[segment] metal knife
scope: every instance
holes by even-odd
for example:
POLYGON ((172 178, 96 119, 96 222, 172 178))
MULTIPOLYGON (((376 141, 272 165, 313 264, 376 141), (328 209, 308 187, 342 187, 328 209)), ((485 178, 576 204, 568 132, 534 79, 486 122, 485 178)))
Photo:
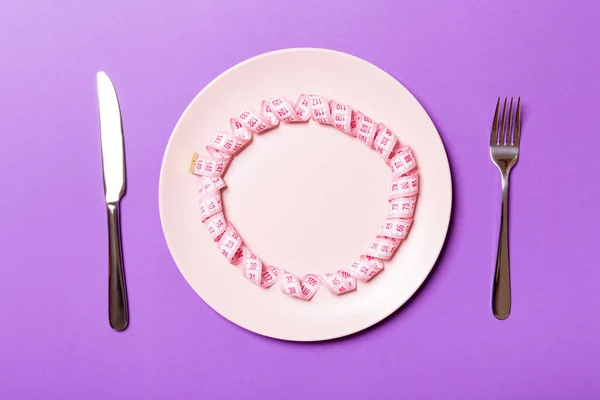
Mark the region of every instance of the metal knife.
POLYGON ((124 330, 128 324, 128 305, 123 266, 119 210, 121 198, 125 192, 125 161, 120 109, 115 89, 109 77, 103 72, 98 72, 97 77, 101 139, 103 175, 106 202, 108 213, 109 254, 109 319, 111 327, 118 332, 124 330))

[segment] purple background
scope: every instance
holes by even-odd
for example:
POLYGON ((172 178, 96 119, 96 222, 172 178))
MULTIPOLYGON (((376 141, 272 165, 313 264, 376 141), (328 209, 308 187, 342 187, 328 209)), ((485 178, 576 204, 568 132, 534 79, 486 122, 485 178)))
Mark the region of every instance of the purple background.
POLYGON ((598 133, 600 102, 600 4, 593 1, 306 1, 50 1, 4 1, 0 9, 0 151, 2 227, 0 231, 0 399, 134 399, 200 398, 205 399, 400 399, 524 399, 599 398, 600 316, 597 215, 598 133), (161 230, 157 201, 158 176, 163 152, 173 126, 189 101, 218 74, 248 57, 286 47, 326 47, 357 55, 387 70, 413 92, 429 112, 447 146, 455 183, 453 220, 445 251, 426 285, 408 305, 376 327, 345 339, 315 344, 288 343, 257 336, 238 327, 213 312, 189 287, 170 258, 161 230), (110 330, 107 319, 107 233, 102 187, 95 73, 102 68, 113 78, 120 97, 127 150, 128 192, 123 202, 122 223, 131 314, 130 328, 121 335, 110 330), (488 136, 495 100, 498 95, 521 95, 525 106, 521 158, 513 174, 511 218, 513 309, 511 317, 503 323, 492 317, 490 302, 500 205, 500 179, 488 155, 488 136))

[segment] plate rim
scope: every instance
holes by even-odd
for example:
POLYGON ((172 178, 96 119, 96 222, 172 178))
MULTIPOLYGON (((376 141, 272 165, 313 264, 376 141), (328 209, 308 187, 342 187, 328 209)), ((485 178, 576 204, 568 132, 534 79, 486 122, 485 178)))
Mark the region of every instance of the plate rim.
POLYGON ((190 100, 185 109, 179 117, 171 132, 162 157, 159 175, 158 193, 158 201, 159 215, 163 236, 172 259, 185 281, 196 295, 214 312, 227 321, 250 332, 269 338, 294 342, 316 342, 337 339, 355 334, 376 325, 401 309, 412 299, 431 275, 447 242, 453 207, 454 188, 451 169, 447 150, 439 131, 430 115, 413 93, 396 78, 380 67, 360 57, 347 53, 331 49, 311 47, 294 47, 275 50, 259 54, 244 60, 230 67, 215 77, 190 100), (185 277, 167 239, 164 220, 164 208, 161 197, 164 178, 166 157, 173 142, 175 134, 196 101, 202 95, 218 81, 235 70, 258 59, 284 53, 303 51, 332 53, 338 56, 347 57, 368 64, 391 78, 410 95, 427 116, 433 127, 441 144, 445 161, 443 167, 447 171, 449 187, 447 202, 448 206, 444 213, 445 217, 444 238, 435 252, 435 258, 421 281, 401 304, 397 304, 391 311, 374 320, 370 320, 348 333, 329 335, 322 335, 317 338, 294 338, 273 336, 241 325, 224 316, 215 306, 202 297, 185 277))

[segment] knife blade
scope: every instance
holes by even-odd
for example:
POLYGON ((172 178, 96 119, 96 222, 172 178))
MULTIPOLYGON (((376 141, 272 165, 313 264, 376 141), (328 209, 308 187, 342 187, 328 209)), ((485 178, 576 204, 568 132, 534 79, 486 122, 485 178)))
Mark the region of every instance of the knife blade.
POLYGON ((102 158, 103 176, 106 203, 108 214, 109 251, 109 321, 112 328, 117 331, 123 331, 128 326, 128 305, 123 266, 120 221, 120 201, 125 191, 125 161, 120 108, 115 90, 111 80, 106 73, 100 71, 97 75, 97 84, 99 107, 102 158))

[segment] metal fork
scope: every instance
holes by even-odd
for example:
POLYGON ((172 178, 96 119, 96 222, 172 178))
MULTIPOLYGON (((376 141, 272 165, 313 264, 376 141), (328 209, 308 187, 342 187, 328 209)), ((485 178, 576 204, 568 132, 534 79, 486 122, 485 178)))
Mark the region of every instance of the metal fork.
POLYGON ((510 265, 509 258, 508 225, 508 206, 509 178, 512 167, 518 162, 521 131, 521 118, 520 97, 517 98, 516 112, 513 117, 513 98, 511 97, 507 112, 507 97, 504 101, 500 116, 500 96, 496 106, 491 133, 490 144, 490 152, 492 160, 500 171, 502 178, 502 205, 500 229, 493 289, 492 308, 496 318, 503 320, 509 317, 511 306, 510 265))

